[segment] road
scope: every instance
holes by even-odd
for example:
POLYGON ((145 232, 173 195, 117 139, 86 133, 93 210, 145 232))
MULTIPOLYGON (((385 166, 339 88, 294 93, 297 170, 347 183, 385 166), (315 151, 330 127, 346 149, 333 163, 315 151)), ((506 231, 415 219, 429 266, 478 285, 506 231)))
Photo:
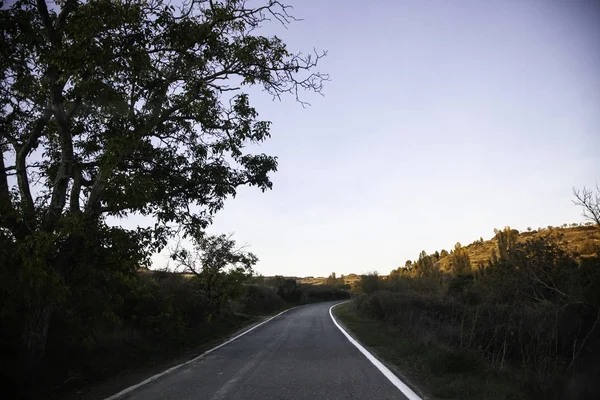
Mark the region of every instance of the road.
POLYGON ((205 399, 209 400, 230 399, 234 400, 293 399, 405 399, 401 392, 352 344, 334 324, 328 310, 334 303, 320 303, 294 308, 262 325, 247 334, 199 359, 134 390, 121 398, 146 400, 161 399, 193 400, 205 399))

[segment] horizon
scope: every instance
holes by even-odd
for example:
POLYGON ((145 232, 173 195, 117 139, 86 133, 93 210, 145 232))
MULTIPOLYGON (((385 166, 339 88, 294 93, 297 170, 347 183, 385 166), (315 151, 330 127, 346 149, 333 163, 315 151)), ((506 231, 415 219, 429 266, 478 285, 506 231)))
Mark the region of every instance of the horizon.
MULTIPOLYGON (((263 193, 254 188, 242 188, 216 216, 208 233, 234 233, 235 240, 260 258, 255 270, 263 275, 320 276, 376 271, 383 275, 424 251, 428 253, 492 236, 494 228, 510 226, 519 230, 583 221, 580 209, 572 204, 572 188, 595 185, 600 164, 596 155, 599 148, 600 94, 600 8, 598 2, 438 2, 434 1, 378 2, 378 7, 367 10, 358 1, 322 3, 312 1, 294 2, 293 15, 304 20, 292 23, 287 30, 269 26, 265 28, 281 37, 291 50, 326 49, 328 53, 317 70, 331 74, 322 96, 305 94, 302 99, 312 104, 305 109, 290 97, 275 102, 256 89, 247 90, 262 119, 273 121, 272 137, 256 150, 280 157, 278 171, 272 175, 273 190, 263 193)), ((153 256, 154 268, 166 266, 164 253, 153 256)), ((131 227, 144 221, 134 216, 120 224, 131 227)))

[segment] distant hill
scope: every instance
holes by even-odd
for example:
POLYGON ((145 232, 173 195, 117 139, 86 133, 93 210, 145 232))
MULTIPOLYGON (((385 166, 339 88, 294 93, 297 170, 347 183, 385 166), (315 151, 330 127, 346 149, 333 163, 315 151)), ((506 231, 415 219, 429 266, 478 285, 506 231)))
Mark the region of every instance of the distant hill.
MULTIPOLYGON (((551 236, 555 238, 557 243, 570 253, 584 256, 594 254, 600 250, 600 228, 596 226, 592 225, 590 226, 560 227, 549 227, 536 230, 519 232, 517 236, 517 242, 523 242, 530 238, 542 236, 551 236)), ((477 240, 465 247, 468 251, 472 267, 475 269, 480 262, 486 263, 492 257, 492 251, 496 251, 497 247, 497 239, 495 237, 489 240, 477 240)), ((450 255, 439 258, 440 269, 446 271, 450 269, 450 255)))
MULTIPOLYGON (((325 277, 316 277, 308 276, 310 277, 299 278, 295 278, 297 282, 303 284, 320 285, 327 284, 329 278, 325 277)), ((342 275, 337 278, 339 280, 343 280, 343 284, 348 284, 352 285, 356 281, 360 280, 360 275, 354 274, 353 273, 346 275, 342 275)))

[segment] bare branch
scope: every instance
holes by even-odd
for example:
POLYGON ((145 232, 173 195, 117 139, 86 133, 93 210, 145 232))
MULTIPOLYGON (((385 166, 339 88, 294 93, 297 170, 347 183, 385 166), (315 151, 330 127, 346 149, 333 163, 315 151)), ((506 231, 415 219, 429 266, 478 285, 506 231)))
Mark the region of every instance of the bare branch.
POLYGON ((582 215, 587 219, 595 223, 600 227, 600 186, 596 183, 596 190, 595 194, 591 189, 584 187, 581 191, 573 187, 573 194, 575 198, 573 201, 574 204, 583 208, 582 215))

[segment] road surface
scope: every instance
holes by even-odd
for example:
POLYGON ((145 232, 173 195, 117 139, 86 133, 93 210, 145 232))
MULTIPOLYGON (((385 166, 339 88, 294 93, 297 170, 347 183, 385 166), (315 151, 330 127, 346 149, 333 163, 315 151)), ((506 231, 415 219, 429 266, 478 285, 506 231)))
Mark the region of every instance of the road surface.
POLYGON ((146 400, 161 399, 193 400, 205 399, 209 400, 230 399, 234 400, 293 399, 405 399, 401 392, 352 344, 334 324, 328 310, 334 303, 319 303, 291 309, 234 341, 199 359, 134 390, 121 398, 146 400))

